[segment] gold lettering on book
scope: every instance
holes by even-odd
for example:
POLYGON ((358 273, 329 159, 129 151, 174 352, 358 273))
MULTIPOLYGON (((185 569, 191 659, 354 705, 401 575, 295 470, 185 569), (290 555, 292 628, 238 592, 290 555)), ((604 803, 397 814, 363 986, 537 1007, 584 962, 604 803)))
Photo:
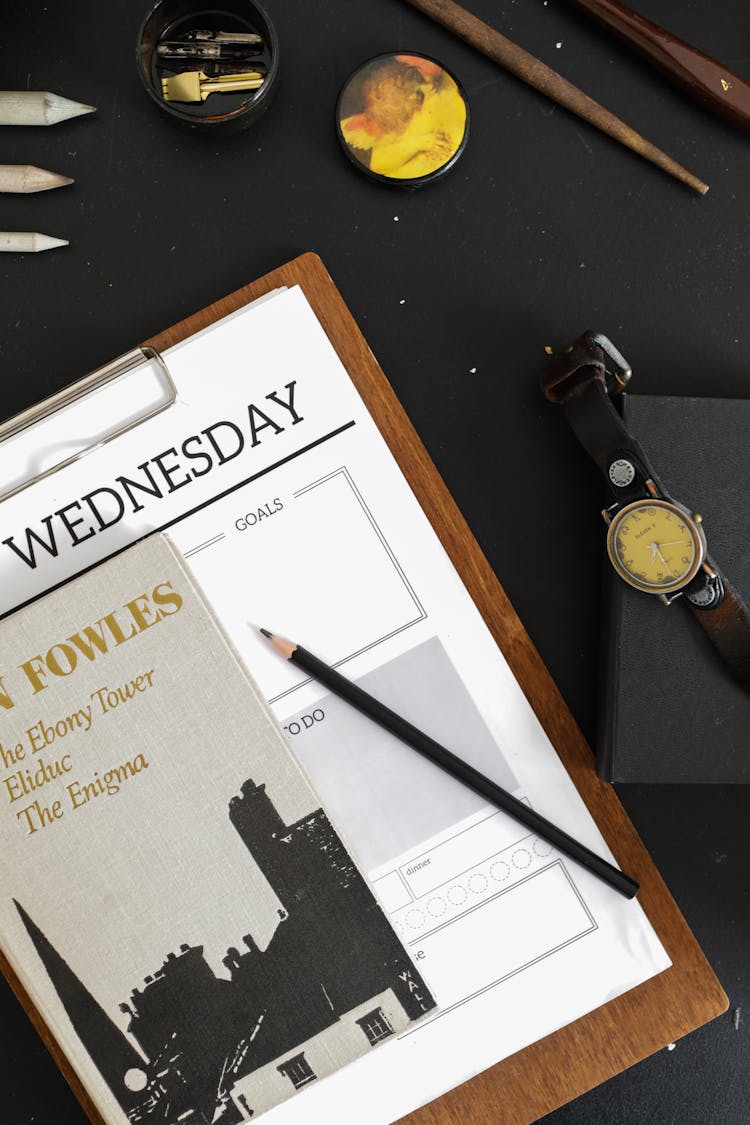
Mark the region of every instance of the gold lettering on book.
POLYGON ((40 801, 36 800, 20 811, 16 818, 27 826, 29 835, 33 834, 38 830, 45 827, 62 818, 64 814, 61 800, 56 800, 48 806, 43 805, 40 801))
MULTIPOLYGON (((89 732, 98 714, 104 715, 121 704, 128 702, 154 685, 155 669, 152 668, 121 685, 111 689, 107 684, 89 695, 90 702, 81 706, 69 714, 56 719, 40 720, 25 730, 26 738, 32 754, 37 754, 70 735, 80 732, 85 733, 89 732)), ((15 763, 10 751, 3 751, 0 743, 0 759, 6 768, 15 763)))
MULTIPOLYGON (((103 772, 95 771, 93 777, 87 782, 73 781, 65 787, 73 810, 77 810, 101 796, 114 796, 118 794, 123 784, 150 766, 143 753, 139 753, 132 759, 103 772)), ((27 828, 29 836, 65 817, 62 800, 56 800, 47 805, 36 799, 16 814, 18 821, 27 828)), ((64 772, 63 759, 60 760, 60 770, 64 772)))
POLYGON ((48 726, 42 719, 26 730, 27 738, 33 754, 35 754, 70 734, 80 730, 86 732, 90 730, 93 720, 93 710, 90 703, 87 707, 78 709, 71 714, 57 720, 51 720, 48 726))
POLYGON ((100 775, 97 770, 89 783, 74 782, 66 786, 73 809, 77 809, 103 795, 114 796, 119 792, 122 784, 127 780, 150 766, 143 753, 139 753, 135 758, 100 775))
POLYGON ((140 675, 115 689, 111 689, 106 685, 91 694, 90 699, 97 701, 103 715, 123 704, 128 702, 144 691, 153 686, 153 677, 156 669, 151 669, 145 673, 140 675))
POLYGON ((25 748, 20 741, 14 748, 5 748, 0 742, 0 761, 4 769, 7 769, 18 764, 18 762, 25 759, 25 748))
POLYGON ((12 709, 14 706, 13 700, 6 690, 4 684, 4 680, 2 676, 0 676, 0 707, 7 709, 12 709))
POLYGON ((24 796, 28 796, 34 791, 70 772, 72 768, 70 754, 65 754, 60 759, 56 759, 51 762, 46 762, 41 758, 37 760, 36 768, 21 768, 3 779, 11 804, 24 796))
MULTIPOLYGON (((156 585, 149 594, 143 593, 127 602, 119 609, 110 612, 91 625, 87 625, 63 640, 56 642, 43 653, 37 653, 19 665, 34 693, 38 694, 48 687, 50 677, 67 677, 74 673, 83 661, 94 662, 113 648, 122 645, 180 610, 184 599, 172 586, 170 582, 166 581, 156 585)), ((13 702, 0 677, 0 705, 8 709, 13 708, 13 702)))
POLYGON ((135 699, 155 686, 156 668, 151 668, 119 685, 111 686, 106 684, 90 694, 89 702, 74 709, 68 715, 40 719, 25 730, 25 741, 5 746, 0 742, 0 766, 4 775, 0 777, 0 792, 12 806, 24 799, 27 803, 15 814, 18 822, 32 835, 62 819, 66 810, 65 799, 53 799, 54 793, 47 797, 46 803, 39 799, 38 791, 45 787, 55 788, 65 781, 63 797, 67 796, 70 807, 75 812, 100 796, 116 796, 124 783, 150 767, 145 755, 142 751, 122 764, 106 769, 95 770, 88 780, 70 779, 77 766, 73 744, 70 753, 59 752, 56 744, 77 734, 84 734, 91 730, 98 716, 104 716, 135 699))

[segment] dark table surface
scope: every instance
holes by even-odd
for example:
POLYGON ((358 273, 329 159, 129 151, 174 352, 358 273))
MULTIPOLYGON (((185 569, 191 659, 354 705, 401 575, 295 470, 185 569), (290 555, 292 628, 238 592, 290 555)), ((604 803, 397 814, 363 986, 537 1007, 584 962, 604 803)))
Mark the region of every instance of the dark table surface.
MULTIPOLYGON (((545 345, 560 346, 588 326, 608 332, 634 365, 634 389, 643 393, 748 396, 748 314, 750 142, 709 116, 561 0, 471 0, 471 9, 560 71, 710 183, 710 194, 700 198, 506 74, 399 0, 266 0, 282 41, 282 77, 276 103, 252 132, 220 142, 183 133, 161 118, 137 84, 133 45, 146 0, 52 0, 5 4, 0 27, 0 86, 49 90, 99 106, 97 115, 47 129, 0 129, 0 163, 33 163, 75 177, 76 186, 42 196, 2 197, 0 227, 65 236, 71 247, 35 256, 3 256, 0 266, 0 415, 9 416, 202 306, 306 249, 320 252, 588 739, 594 738, 601 569, 600 483, 595 472, 537 386, 545 345), (340 83, 364 58, 393 48, 437 55, 459 76, 471 100, 472 136, 461 162, 444 180, 411 194, 372 184, 354 171, 338 150, 332 116, 340 83)), ((731 999, 725 1016, 547 1118, 547 1124, 745 1125, 750 1119, 750 999, 749 792, 745 787, 630 787, 619 793, 731 999)), ((2 986, 2 1120, 17 1124, 81 1125, 85 1118, 18 1006, 2 986)), ((750 78, 750 8, 744 0, 640 0, 639 10, 750 78)))

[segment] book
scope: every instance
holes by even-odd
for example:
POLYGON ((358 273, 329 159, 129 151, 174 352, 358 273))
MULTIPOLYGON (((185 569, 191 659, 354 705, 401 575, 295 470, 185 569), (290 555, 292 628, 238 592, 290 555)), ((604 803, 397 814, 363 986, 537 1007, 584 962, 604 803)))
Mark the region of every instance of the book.
POLYGON ((290 751, 280 728, 171 543, 156 534, 8 618, 0 626, 0 842, 0 942, 4 956, 104 1121, 113 1125, 231 1125, 251 1119, 396 1035, 436 1004, 290 751))
MULTIPOLYGON (((605 582, 604 676, 597 743, 598 772, 605 781, 661 783, 750 783, 750 762, 746 753, 750 699, 723 665, 706 635, 678 598, 670 608, 624 584, 609 567, 605 582)), ((622 395, 625 422, 651 456, 662 481, 675 498, 703 516, 710 553, 744 601, 750 601, 750 551, 748 547, 750 456, 750 400, 634 395, 622 395)))

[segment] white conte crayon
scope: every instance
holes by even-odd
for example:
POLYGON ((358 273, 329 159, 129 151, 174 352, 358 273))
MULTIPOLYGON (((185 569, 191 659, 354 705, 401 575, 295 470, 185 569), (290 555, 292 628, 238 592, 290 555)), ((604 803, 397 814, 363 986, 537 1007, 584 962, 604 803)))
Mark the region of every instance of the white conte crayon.
POLYGON ((58 123, 79 116, 95 112, 95 107, 73 101, 50 92, 34 91, 0 91, 0 125, 13 125, 44 126, 58 123))
POLYGON ((53 189, 59 187, 68 185, 74 182, 71 178, 47 171, 31 165, 10 165, 0 164, 0 192, 24 193, 25 194, 53 189))
POLYGON ((0 232, 0 252, 34 253, 62 246, 69 245, 68 241, 36 232, 0 232))

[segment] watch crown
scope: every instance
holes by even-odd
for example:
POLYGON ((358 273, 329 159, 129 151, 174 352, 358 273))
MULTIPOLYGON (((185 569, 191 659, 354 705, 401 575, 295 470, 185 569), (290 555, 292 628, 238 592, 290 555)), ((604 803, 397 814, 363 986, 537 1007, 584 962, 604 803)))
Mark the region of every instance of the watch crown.
POLYGON ((695 523, 700 524, 702 523, 702 515, 695 513, 694 512, 692 517, 695 523))

